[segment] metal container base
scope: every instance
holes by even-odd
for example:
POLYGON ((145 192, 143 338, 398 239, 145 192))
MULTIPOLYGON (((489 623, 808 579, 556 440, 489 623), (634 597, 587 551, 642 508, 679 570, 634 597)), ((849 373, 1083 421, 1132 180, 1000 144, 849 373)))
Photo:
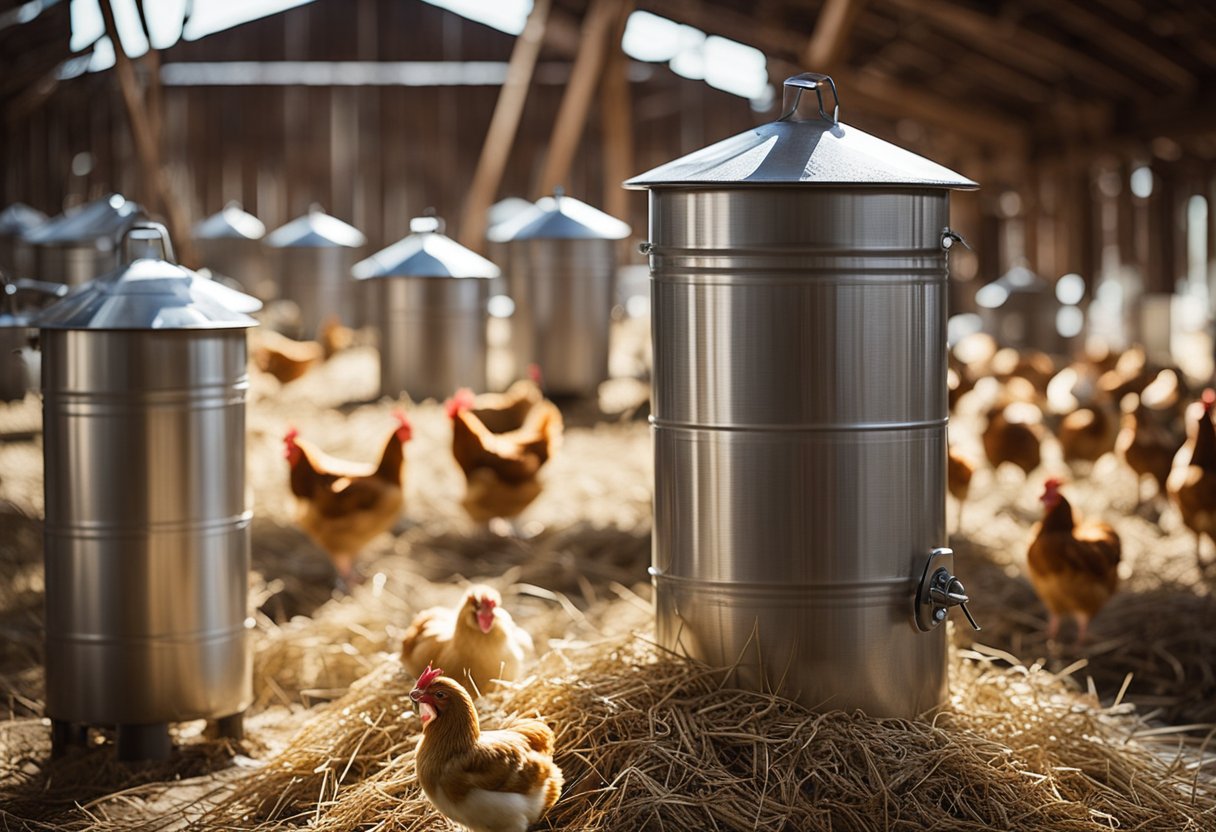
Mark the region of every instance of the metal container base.
MULTIPOLYGON (((164 761, 170 757, 173 749, 168 722, 151 723, 126 723, 115 726, 115 756, 120 762, 164 761)), ((74 748, 84 750, 90 746, 90 725, 62 720, 51 719, 52 759, 62 758, 74 748)), ((244 737, 243 723, 244 710, 209 722, 208 735, 220 739, 229 739, 239 743, 244 737)))
POLYGON ((946 662, 945 639, 928 638, 911 624, 915 586, 913 580, 850 586, 851 595, 836 594, 836 589, 822 586, 705 582, 667 576, 650 570, 656 586, 657 642, 725 671, 729 682, 744 688, 776 693, 818 710, 844 709, 882 718, 914 718, 942 704, 947 694, 946 677, 940 670, 946 662))

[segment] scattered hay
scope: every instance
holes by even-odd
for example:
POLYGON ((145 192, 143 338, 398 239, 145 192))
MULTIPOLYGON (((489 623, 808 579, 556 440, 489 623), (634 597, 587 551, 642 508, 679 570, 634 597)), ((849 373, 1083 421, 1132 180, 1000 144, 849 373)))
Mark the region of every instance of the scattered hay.
MULTIPOLYGON (((486 726, 506 724, 517 715, 542 714, 557 733, 558 761, 567 776, 564 795, 540 826, 552 830, 912 830, 1048 829, 1080 832, 1099 829, 1188 830, 1216 829, 1216 779, 1182 756, 1163 755, 1160 738, 1135 739, 1146 728, 1127 704, 1103 708, 1068 676, 1036 667, 1001 667, 990 653, 956 652, 952 660, 954 699, 930 721, 878 720, 837 711, 819 715, 778 696, 723 689, 709 669, 663 652, 637 635, 556 649, 542 659, 530 679, 478 702, 486 726)), ((407 697, 414 680, 390 659, 358 683, 347 696, 320 709, 283 751, 258 770, 229 780, 200 802, 181 807, 159 826, 142 817, 138 829, 166 828, 188 815, 196 827, 267 831, 306 825, 313 830, 391 829, 410 832, 448 827, 422 795, 414 777, 413 753, 420 729, 407 697)), ((130 821, 94 827, 115 832, 137 828, 130 821)), ((96 818, 104 812, 101 804, 89 808, 96 818)))
POLYGON ((100 738, 89 748, 73 752, 58 760, 50 760, 50 732, 43 720, 29 719, 0 724, 0 829, 61 830, 93 827, 93 817, 104 818, 80 807, 103 798, 110 810, 125 805, 127 791, 137 792, 148 783, 162 789, 168 784, 230 770, 237 747, 229 741, 207 739, 201 732, 199 723, 174 729, 175 754, 166 762, 134 765, 119 763, 114 756, 112 745, 102 743, 100 738))
MULTIPOLYGON (((1088 649, 1050 648, 1043 642, 1044 614, 1021 570, 1027 531, 1041 511, 1035 498, 1054 461, 1026 481, 977 472, 962 534, 952 540, 988 650, 960 628, 952 667, 953 703, 931 722, 878 721, 838 712, 819 716, 774 696, 719 690, 713 674, 618 633, 651 626, 638 598, 611 588, 644 580, 650 545, 650 436, 642 423, 606 423, 595 413, 574 429, 547 474, 553 484, 521 519, 522 537, 500 538, 472 525, 459 511, 460 473, 450 459, 447 419, 436 404, 409 406, 416 427, 407 465, 407 518, 395 536, 382 536, 362 558, 370 580, 350 597, 332 598, 332 567, 293 525, 279 438, 288 420, 338 454, 359 458, 375 453, 396 401, 363 402, 375 392, 374 358, 356 348, 294 384, 254 391, 249 416, 249 475, 255 503, 253 550, 256 571, 255 698, 242 751, 204 739, 199 726, 179 726, 180 753, 165 765, 136 769, 115 765, 108 745, 49 764, 49 731, 29 714, 41 713, 41 451, 38 438, 0 442, 0 516, 0 671, 0 696, 11 721, 0 726, 0 829, 288 829, 448 829, 420 795, 412 773, 418 726, 405 697, 413 681, 392 660, 401 631, 418 608, 455 601, 462 576, 490 577, 545 653, 529 684, 489 695, 480 708, 491 728, 518 714, 541 713, 556 727, 567 792, 540 827, 565 830, 680 829, 1216 829, 1213 763, 1201 764, 1216 708, 1216 638, 1213 584, 1194 570, 1193 538, 1183 532, 1171 508, 1160 519, 1131 511, 1132 478, 1109 457, 1069 489, 1076 508, 1114 523, 1124 540, 1124 586, 1094 623, 1088 649)), ((29 399, 13 418, 37 415, 29 399)))

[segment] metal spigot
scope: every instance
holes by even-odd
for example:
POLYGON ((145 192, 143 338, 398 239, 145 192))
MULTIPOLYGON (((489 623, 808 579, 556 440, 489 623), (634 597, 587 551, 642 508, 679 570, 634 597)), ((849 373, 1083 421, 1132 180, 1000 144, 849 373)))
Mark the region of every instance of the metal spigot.
POLYGON ((959 579, 953 576, 943 567, 938 569, 934 574, 929 590, 929 596, 941 609, 943 619, 949 606, 959 606, 970 624, 977 632, 981 629, 968 609, 967 603, 971 598, 965 593, 965 588, 959 579))
POLYGON ((946 548, 939 548, 933 550, 927 563, 916 596, 915 623, 919 630, 929 631, 946 620, 949 608, 955 606, 960 607, 970 625, 977 631, 981 629, 966 605, 971 599, 961 581, 952 574, 953 562, 953 550, 946 548))

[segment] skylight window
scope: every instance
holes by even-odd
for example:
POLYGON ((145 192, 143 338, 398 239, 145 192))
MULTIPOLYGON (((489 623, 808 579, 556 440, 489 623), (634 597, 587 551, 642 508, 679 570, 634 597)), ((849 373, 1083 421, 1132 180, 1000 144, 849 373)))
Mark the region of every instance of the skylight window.
POLYGON ((674 73, 689 79, 704 81, 714 88, 751 100, 756 107, 765 108, 773 93, 769 83, 766 58, 761 51, 745 44, 715 35, 707 35, 700 30, 647 12, 635 11, 628 19, 622 43, 623 50, 634 59, 647 62, 666 62, 674 73))
MULTIPOLYGON (((308 3, 313 0, 193 0, 190 19, 183 30, 183 19, 188 0, 158 0, 144 3, 153 45, 159 49, 170 47, 180 39, 195 40, 231 27, 308 3)), ((80 52, 96 42, 95 52, 89 64, 89 71, 105 70, 114 65, 113 46, 105 35, 104 21, 97 0, 71 0, 71 50, 80 52)), ((128 56, 139 57, 147 51, 148 43, 139 20, 134 0, 118 0, 114 4, 115 24, 128 56)))
POLYGON ((424 0, 424 1, 462 16, 512 35, 519 35, 523 30, 532 7, 532 0, 424 0))

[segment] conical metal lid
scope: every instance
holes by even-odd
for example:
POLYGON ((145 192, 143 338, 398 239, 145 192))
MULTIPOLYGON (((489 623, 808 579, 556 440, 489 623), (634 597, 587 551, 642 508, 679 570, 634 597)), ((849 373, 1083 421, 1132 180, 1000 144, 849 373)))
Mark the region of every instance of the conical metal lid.
POLYGON ((298 247, 326 248, 331 247, 341 247, 358 248, 366 243, 366 236, 354 227, 326 213, 318 206, 314 204, 306 214, 291 221, 272 232, 265 239, 265 244, 275 248, 298 247))
POLYGON ((47 222, 47 216, 41 212, 23 203, 13 203, 0 212, 0 236, 7 237, 11 236, 24 237, 47 222))
POLYGON ((1014 265, 1003 275, 977 290, 975 297, 977 305, 984 308, 998 308, 1004 304, 1011 295, 1022 293, 1051 294, 1052 284, 1029 268, 1023 261, 1014 265))
POLYGON ((192 230, 194 239, 239 239, 258 240, 266 235, 265 225, 256 217, 244 211, 239 202, 231 201, 220 211, 196 223, 192 230))
POLYGON ((560 187, 553 197, 543 198, 536 203, 538 211, 521 215, 524 219, 518 222, 512 221, 511 227, 501 231, 495 228, 496 236, 489 238, 497 242, 516 241, 534 239, 589 239, 614 240, 626 238, 632 229, 626 223, 574 198, 565 196, 560 187))
POLYGON ((519 197, 507 197, 493 204, 487 211, 487 225, 489 229, 511 220, 524 212, 530 211, 535 207, 534 203, 519 197))
POLYGON ((925 158, 840 122, 836 86, 830 77, 816 73, 804 73, 785 80, 783 117, 692 153, 624 182, 626 188, 642 189, 658 186, 784 185, 789 184, 846 186, 895 186, 975 189, 978 184, 925 158), (830 90, 833 98, 831 109, 825 109, 824 90, 830 90))
POLYGON ((500 269, 493 263, 444 235, 442 220, 431 215, 410 220, 411 234, 352 267, 352 275, 357 279, 383 278, 397 276, 446 278, 494 278, 500 276, 500 269))
POLYGON ((173 263, 167 230, 159 224, 140 221, 124 235, 122 243, 125 265, 76 289, 63 300, 49 307, 32 320, 31 325, 46 329, 73 330, 149 330, 245 328, 255 326, 257 322, 246 314, 261 309, 261 302, 173 263))
POLYGON ((143 212, 142 207, 119 194, 111 194, 102 198, 73 209, 51 219, 30 233, 27 238, 30 243, 46 246, 51 246, 93 243, 106 250, 113 248, 118 238, 143 212))
POLYGON ((527 207, 523 208, 507 219, 488 228, 486 236, 489 241, 497 243, 503 243, 513 240, 519 232, 543 214, 552 211, 554 204, 554 197, 543 197, 535 203, 527 203, 527 207))

